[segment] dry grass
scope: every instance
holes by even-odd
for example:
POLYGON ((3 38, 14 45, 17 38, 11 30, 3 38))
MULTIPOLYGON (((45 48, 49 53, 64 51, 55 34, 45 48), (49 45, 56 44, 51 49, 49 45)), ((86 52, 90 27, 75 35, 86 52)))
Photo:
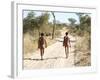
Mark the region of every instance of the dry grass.
POLYGON ((85 52, 87 51, 83 52, 80 52, 78 51, 75 56, 75 66, 90 66, 91 64, 91 56, 90 52, 85 52))
POLYGON ((90 44, 87 39, 87 36, 83 37, 77 37, 77 40, 75 48, 75 56, 74 54, 75 59, 74 64, 75 62, 75 66, 90 66, 91 64, 91 53, 89 47, 90 44))
POLYGON ((24 37, 24 54, 30 53, 36 50, 37 48, 37 41, 35 40, 34 42, 29 34, 25 34, 24 37))
MULTIPOLYGON (((28 55, 28 54, 32 53, 37 50, 38 46, 38 38, 37 40, 33 40, 33 38, 30 34, 26 33, 25 35, 24 33, 24 46, 23 44, 24 48, 24 55, 28 55)), ((45 37, 45 38, 47 42, 47 46, 49 46, 55 43, 56 42, 53 38, 52 40, 51 37, 45 37)))

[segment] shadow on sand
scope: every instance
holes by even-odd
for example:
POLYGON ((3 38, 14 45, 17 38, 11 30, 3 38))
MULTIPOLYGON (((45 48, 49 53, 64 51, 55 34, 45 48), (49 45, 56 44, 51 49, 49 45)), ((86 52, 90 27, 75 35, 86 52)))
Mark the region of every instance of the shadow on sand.
MULTIPOLYGON (((43 60, 47 60, 56 59, 54 60, 61 59, 66 59, 66 57, 54 57, 52 58, 44 58, 43 60)), ((27 58, 22 59, 25 60, 33 60, 38 61, 42 61, 41 59, 37 59, 27 58)))

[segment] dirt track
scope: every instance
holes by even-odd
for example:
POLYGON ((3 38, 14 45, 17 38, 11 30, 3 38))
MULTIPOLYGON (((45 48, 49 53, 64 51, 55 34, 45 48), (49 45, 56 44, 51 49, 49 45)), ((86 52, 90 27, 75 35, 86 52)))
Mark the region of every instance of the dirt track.
POLYGON ((26 57, 24 57, 24 69, 44 69, 48 68, 46 69, 51 68, 61 68, 74 67, 74 52, 75 38, 72 36, 70 36, 71 42, 71 47, 69 55, 67 59, 66 58, 64 50, 64 46, 63 48, 62 43, 63 37, 57 38, 56 40, 57 42, 52 45, 47 47, 45 50, 44 57, 43 55, 44 59, 45 60, 40 60, 40 56, 39 51, 38 49, 35 53, 30 53, 32 54, 26 57))

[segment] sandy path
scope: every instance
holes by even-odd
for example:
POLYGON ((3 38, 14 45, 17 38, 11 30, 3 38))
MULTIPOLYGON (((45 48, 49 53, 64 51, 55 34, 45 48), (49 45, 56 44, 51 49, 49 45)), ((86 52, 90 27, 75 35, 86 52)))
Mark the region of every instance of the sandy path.
POLYGON ((74 65, 74 52, 75 38, 72 36, 70 36, 71 42, 71 46, 73 47, 71 47, 69 55, 67 59, 65 58, 66 56, 65 57, 64 46, 63 48, 62 43, 63 37, 57 38, 56 40, 58 41, 56 43, 52 45, 47 47, 45 50, 44 56, 44 60, 41 61, 40 58, 39 50, 34 53, 33 53, 29 56, 24 58, 24 69, 39 69, 54 68, 60 68, 73 67, 74 65))

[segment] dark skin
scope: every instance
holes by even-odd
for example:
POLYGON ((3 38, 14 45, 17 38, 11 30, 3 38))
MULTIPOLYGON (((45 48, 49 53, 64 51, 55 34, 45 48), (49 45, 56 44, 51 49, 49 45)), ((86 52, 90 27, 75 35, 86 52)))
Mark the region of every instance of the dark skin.
MULTIPOLYGON (((41 60, 43 60, 44 51, 45 47, 47 47, 47 44, 45 38, 44 40, 44 44, 45 46, 41 45, 37 47, 41 50, 40 51, 41 60)), ((40 34, 42 35, 40 36, 44 38, 44 34, 40 34)), ((39 43, 38 42, 38 44, 39 44, 39 43)))
POLYGON ((41 60, 43 60, 44 50, 44 48, 40 48, 40 52, 41 60))
POLYGON ((44 50, 44 48, 40 49, 41 60, 43 60, 44 50))
MULTIPOLYGON (((67 59, 68 57, 69 51, 69 47, 71 47, 71 45, 69 46, 65 46, 65 53, 67 59)), ((70 45, 70 40, 69 43, 70 45)))
MULTIPOLYGON (((69 47, 71 47, 70 41, 69 37, 68 40, 67 44, 64 43, 63 45, 65 48, 65 53, 67 59, 68 57, 69 51, 69 47)), ((65 35, 66 33, 65 37, 68 37, 68 34, 66 31, 65 35)))

